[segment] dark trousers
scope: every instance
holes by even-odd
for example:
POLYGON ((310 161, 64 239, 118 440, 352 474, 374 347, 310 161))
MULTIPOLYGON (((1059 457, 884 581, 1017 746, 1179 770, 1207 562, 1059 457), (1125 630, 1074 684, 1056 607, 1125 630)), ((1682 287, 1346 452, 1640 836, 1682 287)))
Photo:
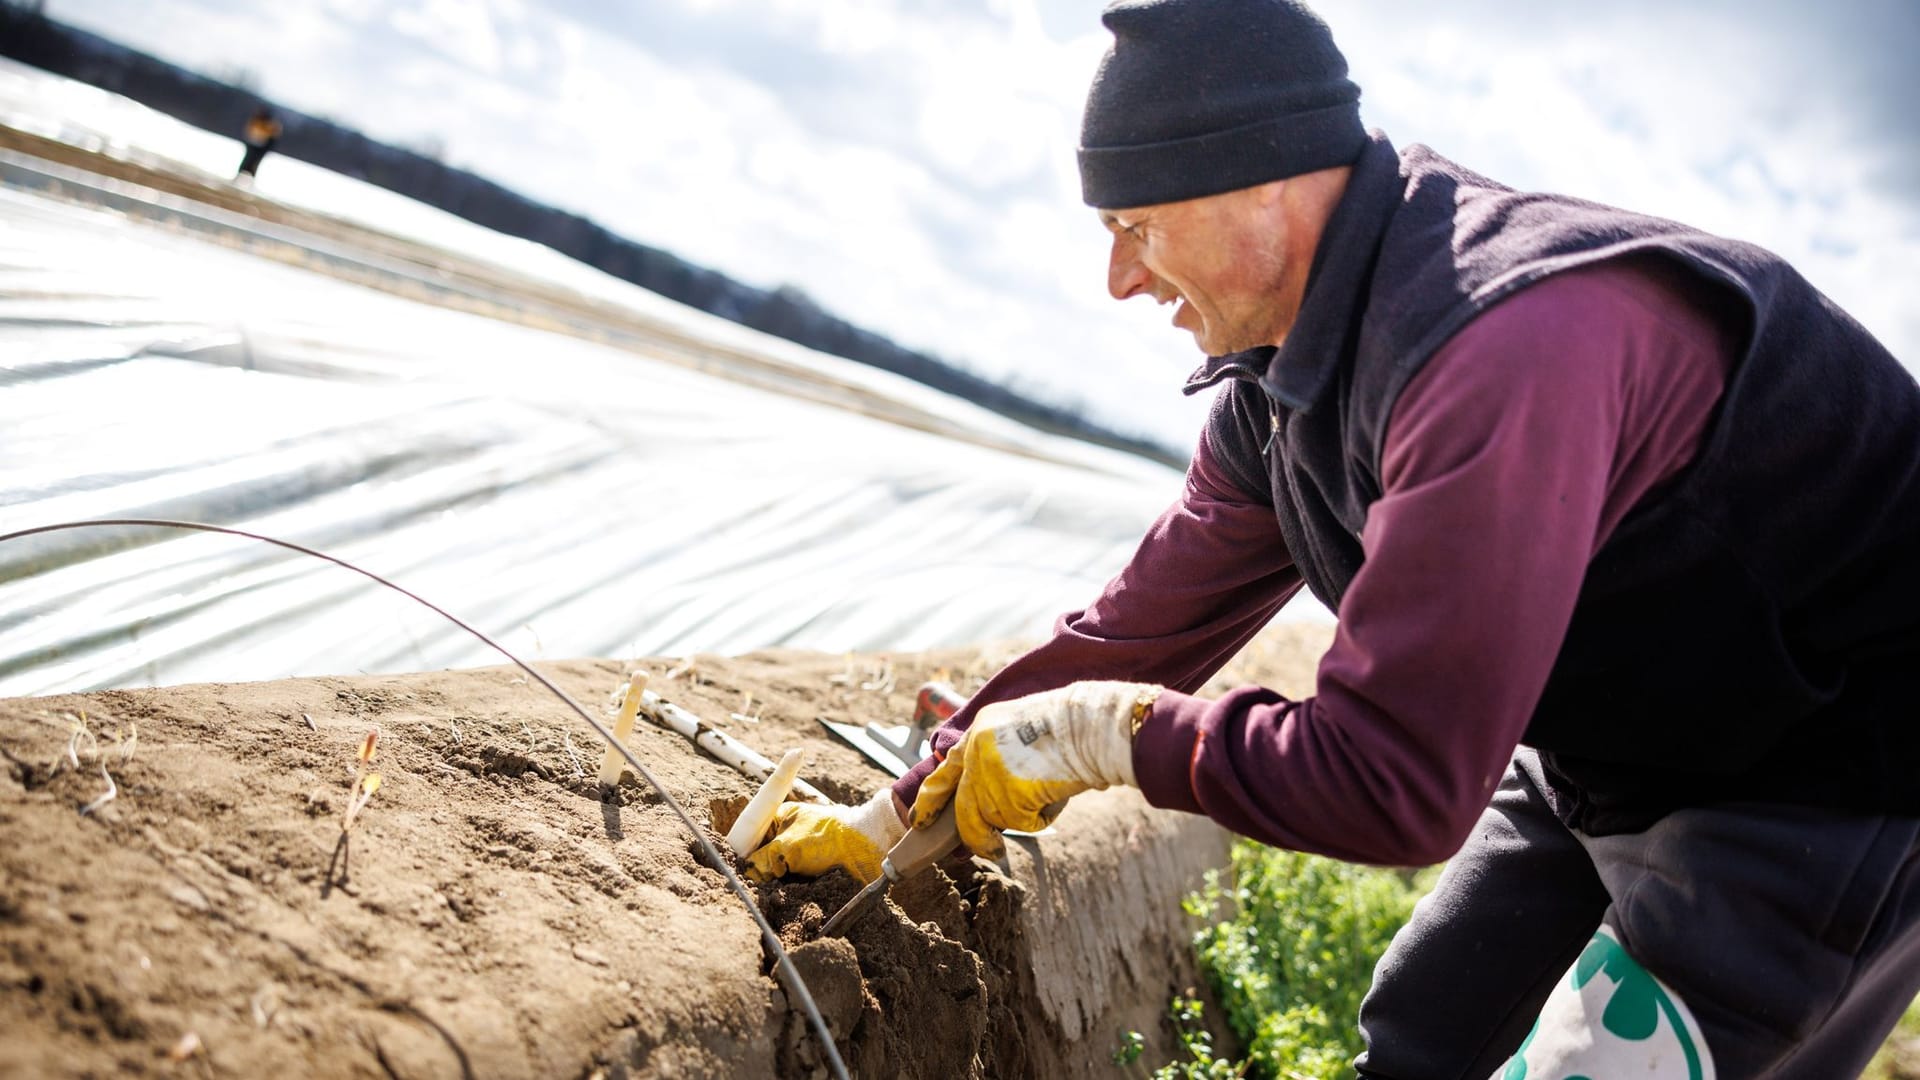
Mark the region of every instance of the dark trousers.
POLYGON ((1359 1018, 1368 1049, 1357 1062, 1362 1076, 1387 1080, 1488 1080, 1526 1038, 1545 1001, 1604 921, 1628 953, 1683 1001, 1698 1021, 1721 1080, 1830 1080, 1857 1076, 1920 989, 1920 820, 1766 804, 1735 804, 1678 811, 1641 833, 1595 838, 1571 832, 1550 812, 1536 756, 1522 749, 1474 833, 1382 958, 1359 1018))
POLYGON ((273 145, 274 139, 261 144, 248 144, 237 173, 250 176, 255 175, 258 167, 273 145))

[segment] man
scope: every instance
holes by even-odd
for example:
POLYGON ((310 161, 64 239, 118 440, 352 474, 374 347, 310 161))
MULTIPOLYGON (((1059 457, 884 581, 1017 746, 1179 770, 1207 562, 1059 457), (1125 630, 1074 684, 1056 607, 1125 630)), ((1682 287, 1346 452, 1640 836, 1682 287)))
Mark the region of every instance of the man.
POLYGON ((243 129, 243 140, 246 148, 236 174, 236 180, 249 184, 256 175, 258 167, 277 142, 283 127, 269 109, 261 105, 250 115, 243 129))
POLYGON ((869 878, 908 805, 919 824, 952 803, 966 844, 991 854, 1002 830, 1038 827, 1044 806, 1088 788, 1136 784, 1156 806, 1202 813, 1264 842, 1366 863, 1450 865, 1381 962, 1362 1013, 1362 1076, 1404 1078, 1837 1077, 1856 1075, 1920 987, 1920 389, 1875 340, 1773 255, 1676 224, 1561 197, 1515 193, 1417 146, 1401 151, 1360 127, 1357 90, 1325 25, 1294 0, 1126 0, 1103 15, 1115 38, 1089 93, 1079 157, 1085 196, 1113 234, 1108 287, 1117 298, 1152 296, 1209 356, 1188 389, 1223 385, 1179 498, 1092 607, 1063 618, 1053 639, 999 673, 934 737, 935 756, 858 811, 788 810, 783 832, 752 858, 759 876, 846 866, 869 878), (1340 616, 1313 698, 1295 702, 1254 686, 1208 701, 1189 696, 1304 584, 1340 616))

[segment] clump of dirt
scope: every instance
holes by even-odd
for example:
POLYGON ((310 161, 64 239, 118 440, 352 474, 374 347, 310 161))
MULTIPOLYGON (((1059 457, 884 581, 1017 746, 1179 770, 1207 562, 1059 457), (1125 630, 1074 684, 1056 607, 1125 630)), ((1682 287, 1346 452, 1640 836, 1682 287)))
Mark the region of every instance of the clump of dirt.
MULTIPOLYGON (((791 879, 759 885, 756 899, 809 990, 847 1065, 859 1077, 889 1071, 903 1077, 965 1077, 981 1075, 975 1049, 981 1044, 987 1021, 985 972, 970 948, 968 906, 943 870, 936 868, 894 887, 836 936, 822 937, 823 924, 861 891, 861 883, 839 870, 816 879, 791 879), (943 1036, 930 1055, 924 1045, 929 1029, 943 1036)), ((827 1068, 816 1037, 799 1003, 792 1000, 780 1035, 778 1068, 781 1075, 810 1076, 827 1068)), ((746 796, 714 800, 708 808, 715 835, 729 831, 748 801, 746 796)), ((769 951, 766 961, 770 975, 777 960, 769 951)))
MULTIPOLYGON (((760 902, 816 996, 816 1002, 834 1032, 848 1067, 856 1076, 894 1074, 904 1077, 983 1077, 978 1053, 989 1021, 985 970, 965 942, 966 914, 950 881, 936 868, 901 885, 845 929, 845 937, 820 937, 820 926, 861 890, 858 882, 838 871, 816 880, 773 883, 761 889, 760 902)), ((781 1038, 781 1074, 808 1075, 820 1065, 817 1047, 796 1008, 790 1015, 781 1038)))

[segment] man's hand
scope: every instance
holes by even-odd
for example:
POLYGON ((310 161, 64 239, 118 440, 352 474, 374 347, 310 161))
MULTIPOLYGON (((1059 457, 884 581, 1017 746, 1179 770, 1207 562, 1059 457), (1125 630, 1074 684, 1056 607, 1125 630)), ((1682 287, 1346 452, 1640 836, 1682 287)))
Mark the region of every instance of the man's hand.
POLYGON ((1132 758, 1133 735, 1163 688, 1144 684, 1099 681, 1086 682, 987 706, 922 786, 912 809, 915 827, 931 822, 951 800, 962 841, 976 854, 997 859, 1003 850, 1000 830, 1038 831, 1051 821, 1045 808, 1086 790, 1136 784, 1132 758))
POLYGON ((843 868, 865 885, 880 876, 882 858, 906 831, 897 800, 888 786, 858 807, 828 806, 786 801, 775 812, 770 839, 747 856, 749 867, 745 876, 755 882, 768 882, 790 873, 816 877, 836 868, 843 868))

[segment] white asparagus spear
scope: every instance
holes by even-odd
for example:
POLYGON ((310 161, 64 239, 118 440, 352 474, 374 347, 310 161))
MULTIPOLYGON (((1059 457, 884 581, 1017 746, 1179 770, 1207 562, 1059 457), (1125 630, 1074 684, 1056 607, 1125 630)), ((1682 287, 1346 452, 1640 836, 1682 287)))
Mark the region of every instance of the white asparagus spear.
MULTIPOLYGON (((697 747, 755 780, 764 780, 772 774, 776 766, 762 755, 683 709, 663 699, 649 689, 643 693, 642 709, 649 720, 694 742, 697 747)), ((834 801, 802 779, 795 779, 791 790, 793 798, 825 805, 833 805, 834 801)))
POLYGON ((792 787, 801 764, 802 752, 796 748, 786 752, 768 779, 752 798, 728 833, 727 840, 736 855, 743 858, 760 845, 780 804, 792 787))
MULTIPOLYGON (((646 672, 637 670, 631 673, 620 709, 613 726, 614 737, 618 743, 625 744, 630 737, 649 677, 646 672)), ((617 786, 625 761, 612 744, 606 749, 599 771, 598 782, 603 786, 617 786)))

